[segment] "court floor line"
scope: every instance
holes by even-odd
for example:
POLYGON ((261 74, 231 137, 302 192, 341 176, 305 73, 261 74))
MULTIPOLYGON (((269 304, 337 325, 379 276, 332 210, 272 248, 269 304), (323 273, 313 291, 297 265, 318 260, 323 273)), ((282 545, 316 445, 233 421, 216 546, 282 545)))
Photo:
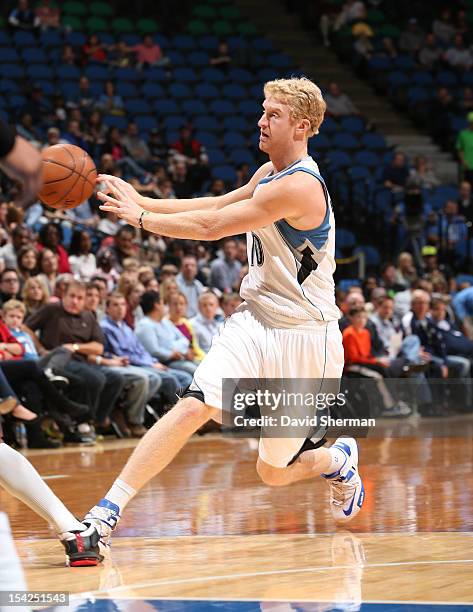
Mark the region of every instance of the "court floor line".
MULTIPOLYGON (((276 575, 286 575, 300 573, 316 572, 333 570, 350 569, 357 567, 361 569, 391 567, 398 567, 418 565, 440 565, 473 563, 473 559, 465 560, 442 560, 393 562, 364 564, 336 565, 302 568, 296 568, 256 572, 238 573, 219 575, 204 576, 189 578, 184 578, 165 580, 156 580, 116 587, 106 590, 109 593, 114 594, 124 591, 144 588, 196 583, 208 582, 233 579, 238 578, 247 578, 276 575)), ((75 598, 86 595, 79 593, 71 596, 75 598)), ((93 591, 93 593, 98 593, 101 591, 93 591)))

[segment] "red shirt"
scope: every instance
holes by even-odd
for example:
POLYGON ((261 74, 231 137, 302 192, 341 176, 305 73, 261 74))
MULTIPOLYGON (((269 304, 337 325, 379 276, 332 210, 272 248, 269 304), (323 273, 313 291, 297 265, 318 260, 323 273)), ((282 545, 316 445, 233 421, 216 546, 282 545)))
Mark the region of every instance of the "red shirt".
POLYGON ((345 358, 345 362, 347 365, 355 363, 361 363, 372 364, 377 363, 377 359, 371 354, 371 336, 369 331, 365 328, 357 331, 351 324, 342 332, 345 358))
MULTIPOLYGON (((16 355, 11 358, 17 360, 22 358, 24 354, 25 350, 23 346, 13 335, 10 331, 8 327, 4 322, 0 320, 0 343, 12 344, 16 344, 20 346, 22 350, 20 355, 16 355)), ((0 350, 0 360, 4 360, 5 356, 4 352, 0 350)))
MULTIPOLYGON (((60 244, 56 248, 56 254, 58 258, 58 274, 67 273, 71 273, 71 270, 68 258, 68 254, 66 250, 60 244)), ((39 251, 43 251, 45 247, 41 243, 37 243, 37 247, 39 251)))

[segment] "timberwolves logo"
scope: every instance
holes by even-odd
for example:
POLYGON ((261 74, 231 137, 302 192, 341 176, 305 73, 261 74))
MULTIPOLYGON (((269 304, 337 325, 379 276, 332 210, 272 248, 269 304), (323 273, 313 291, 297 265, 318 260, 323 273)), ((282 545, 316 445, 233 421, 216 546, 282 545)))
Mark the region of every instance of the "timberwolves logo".
POLYGON ((252 245, 250 265, 252 266, 256 265, 260 267, 264 262, 264 255, 263 246, 260 238, 256 234, 252 233, 252 245))
POLYGON ((311 273, 317 269, 318 263, 314 259, 315 253, 313 249, 309 245, 310 243, 306 240, 302 248, 297 249, 301 255, 299 272, 298 273, 297 279, 300 285, 308 278, 311 273))

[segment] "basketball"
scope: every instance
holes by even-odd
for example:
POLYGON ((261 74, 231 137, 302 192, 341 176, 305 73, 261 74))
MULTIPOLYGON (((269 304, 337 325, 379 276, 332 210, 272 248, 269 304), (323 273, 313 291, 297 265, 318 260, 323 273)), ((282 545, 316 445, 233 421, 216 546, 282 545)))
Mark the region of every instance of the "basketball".
POLYGON ((95 189, 97 174, 95 163, 86 151, 77 146, 70 144, 57 144, 44 149, 42 155, 43 186, 38 196, 43 203, 50 207, 58 209, 68 209, 76 207, 89 198, 95 189))

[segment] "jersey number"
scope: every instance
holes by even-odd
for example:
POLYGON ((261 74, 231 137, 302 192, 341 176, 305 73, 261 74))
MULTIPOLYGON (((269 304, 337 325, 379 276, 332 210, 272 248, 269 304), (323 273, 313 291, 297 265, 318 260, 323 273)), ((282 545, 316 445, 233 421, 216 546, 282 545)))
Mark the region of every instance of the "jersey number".
POLYGON ((250 264, 252 266, 256 265, 258 266, 262 266, 264 262, 264 255, 263 246, 260 238, 256 234, 252 233, 252 246, 250 264))

